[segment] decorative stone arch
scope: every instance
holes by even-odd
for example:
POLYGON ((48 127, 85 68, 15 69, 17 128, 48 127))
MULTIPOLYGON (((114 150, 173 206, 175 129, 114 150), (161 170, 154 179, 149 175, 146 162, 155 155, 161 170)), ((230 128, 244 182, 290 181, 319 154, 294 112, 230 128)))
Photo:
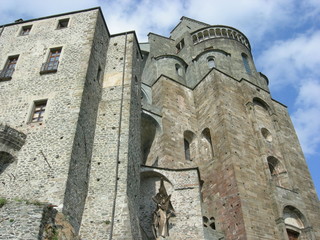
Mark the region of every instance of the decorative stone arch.
POLYGON ((285 231, 284 235, 285 234, 288 238, 289 240, 308 239, 313 239, 311 229, 306 218, 299 209, 291 205, 286 205, 283 209, 283 214, 282 218, 284 223, 285 231))
POLYGON ((144 110, 141 114, 141 142, 142 160, 142 164, 146 164, 148 157, 149 154, 156 136, 161 130, 160 124, 152 114, 144 110))
POLYGON ((20 150, 21 148, 24 144, 26 139, 26 135, 25 134, 14 129, 7 125, 4 125, 0 124, 0 143, 2 143, 8 147, 15 150, 20 150))
POLYGON ((195 140, 195 134, 191 131, 187 130, 185 131, 184 132, 184 146, 185 160, 189 161, 193 161, 194 158, 195 160, 196 153, 195 153, 196 148, 194 138, 195 140))
POLYGON ((24 144, 26 139, 26 135, 25 134, 14 129, 7 125, 4 125, 0 124, 0 175, 15 161, 17 152, 21 149, 24 144))
POLYGON ((258 106, 262 108, 269 113, 270 116, 272 112, 272 111, 270 106, 263 100, 261 98, 255 97, 254 97, 252 101, 253 105, 254 106, 258 106))
POLYGON ((289 189, 290 188, 288 176, 287 171, 283 164, 276 158, 272 156, 268 156, 267 159, 269 169, 272 179, 276 185, 281 187, 289 189))
POLYGON ((212 160, 214 156, 213 146, 212 143, 210 130, 209 128, 204 128, 201 134, 200 145, 200 147, 201 155, 205 157, 205 160, 212 160))
POLYGON ((219 53, 224 55, 225 56, 231 56, 231 54, 223 50, 219 49, 209 49, 204 51, 203 51, 200 53, 194 58, 193 59, 192 61, 198 61, 200 58, 202 56, 209 53, 219 53))
POLYGON ((188 64, 181 58, 175 55, 165 54, 167 55, 160 55, 153 58, 156 60, 158 60, 166 58, 170 58, 174 59, 179 63, 186 69, 188 68, 188 64))
POLYGON ((9 153, 4 151, 0 151, 0 175, 4 172, 9 165, 14 162, 14 157, 9 153))
MULTIPOLYGON (((230 67, 229 62, 230 53, 224 51, 220 49, 216 49, 212 48, 200 52, 196 57, 194 57, 192 61, 193 63, 194 64, 190 65, 190 70, 194 71, 194 73, 189 75, 191 76, 198 75, 198 77, 203 77, 209 73, 213 68, 222 70, 229 71, 230 67)), ((192 79, 187 79, 187 81, 191 81, 192 83, 192 79)))

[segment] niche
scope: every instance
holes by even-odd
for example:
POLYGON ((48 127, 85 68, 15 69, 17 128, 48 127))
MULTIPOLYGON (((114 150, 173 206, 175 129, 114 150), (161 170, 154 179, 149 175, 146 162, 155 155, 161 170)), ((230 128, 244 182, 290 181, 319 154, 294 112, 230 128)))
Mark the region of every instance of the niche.
POLYGON ((210 131, 209 128, 206 128, 202 131, 201 136, 201 143, 200 150, 202 155, 205 160, 212 160, 214 155, 213 152, 213 148, 212 144, 210 131))

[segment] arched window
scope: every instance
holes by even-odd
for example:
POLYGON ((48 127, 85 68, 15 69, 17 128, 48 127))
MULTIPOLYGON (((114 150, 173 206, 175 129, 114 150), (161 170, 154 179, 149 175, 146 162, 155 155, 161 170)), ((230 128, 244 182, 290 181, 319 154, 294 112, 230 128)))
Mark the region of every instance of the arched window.
POLYGON ((288 188, 289 188, 289 185, 287 173, 286 169, 284 167, 278 159, 272 156, 270 156, 267 158, 269 170, 273 180, 275 181, 276 185, 281 187, 288 188))
POLYGON ((212 160, 213 156, 213 148, 212 144, 210 131, 209 128, 205 128, 202 132, 201 137, 201 144, 200 148, 201 150, 201 154, 204 156, 205 160, 212 160))
POLYGON ((214 68, 215 66, 215 64, 214 57, 211 56, 207 58, 208 67, 210 68, 214 68))
POLYGON ((242 57, 243 62, 246 72, 249 74, 251 74, 251 70, 249 64, 248 58, 247 55, 246 56, 243 52, 242 57))
POLYGON ((203 35, 201 31, 199 34, 198 32, 198 40, 201 41, 203 40, 203 35))
POLYGON ((193 37, 193 43, 196 43, 198 40, 196 35, 193 35, 192 39, 193 37))
POLYGON ((288 236, 289 240, 298 240, 300 236, 304 239, 302 235, 303 235, 302 231, 305 227, 305 218, 301 212, 299 210, 292 206, 286 206, 283 211, 283 214, 284 222, 286 226, 286 232, 288 236))
POLYGON ((7 167, 12 163, 14 159, 12 155, 6 152, 0 152, 0 174, 4 172, 7 167))
POLYGON ((146 164, 148 163, 148 159, 151 160, 152 156, 149 159, 148 157, 150 153, 150 151, 154 146, 154 142, 156 138, 156 135, 160 128, 159 124, 153 116, 145 113, 146 112, 142 112, 141 117, 141 130, 140 132, 141 136, 141 140, 142 160, 142 164, 146 164))
POLYGON ((184 138, 184 143, 185 155, 185 159, 189 161, 191 160, 190 155, 190 143, 185 139, 184 138))
POLYGON ((204 39, 208 39, 209 38, 209 34, 208 30, 205 30, 203 34, 204 34, 204 39))
POLYGON ((182 65, 176 64, 175 65, 176 72, 179 76, 183 77, 183 70, 181 66, 182 65))
POLYGON ((258 106, 266 110, 267 111, 269 111, 269 106, 264 101, 259 98, 255 98, 257 97, 253 98, 253 104, 256 106, 258 106))
POLYGON ((194 139, 194 133, 188 130, 184 132, 184 147, 185 159, 189 161, 192 161, 195 156, 195 141, 193 141, 194 139))

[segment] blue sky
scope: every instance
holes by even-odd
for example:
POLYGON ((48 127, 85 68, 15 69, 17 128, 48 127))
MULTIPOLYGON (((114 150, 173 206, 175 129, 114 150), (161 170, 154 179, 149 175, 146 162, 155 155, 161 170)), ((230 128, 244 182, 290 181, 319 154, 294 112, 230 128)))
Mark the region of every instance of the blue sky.
POLYGON ((222 1, 214 0, 138 0, 134 1, 126 0, 111 1, 105 0, 56 0, 52 2, 41 0, 2 0, 0 10, 0 25, 10 23, 19 18, 29 19, 88 8, 101 6, 109 29, 112 34, 120 32, 135 30, 141 43, 147 40, 147 35, 150 31, 167 37, 182 15, 214 25, 228 25, 236 28, 243 32, 250 40, 257 70, 264 73, 269 78, 272 97, 287 106, 299 138, 319 197, 320 191, 320 98, 320 38, 320 0, 226 0, 222 1))

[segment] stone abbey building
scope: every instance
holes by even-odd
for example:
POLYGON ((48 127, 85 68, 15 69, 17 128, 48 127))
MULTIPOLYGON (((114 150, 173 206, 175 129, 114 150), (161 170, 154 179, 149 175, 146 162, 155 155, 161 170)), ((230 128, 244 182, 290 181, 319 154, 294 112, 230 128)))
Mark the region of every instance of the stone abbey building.
POLYGON ((231 27, 210 25, 183 16, 168 38, 150 32, 148 43, 138 43, 135 32, 128 32, 110 35, 100 8, 85 10, 25 21, 21 20, 0 27, 0 239, 24 239, 140 240, 157 239, 184 240, 258 240, 315 240, 320 239, 320 217, 319 202, 296 134, 285 106, 270 97, 267 77, 255 69, 249 41, 243 33, 231 27))

